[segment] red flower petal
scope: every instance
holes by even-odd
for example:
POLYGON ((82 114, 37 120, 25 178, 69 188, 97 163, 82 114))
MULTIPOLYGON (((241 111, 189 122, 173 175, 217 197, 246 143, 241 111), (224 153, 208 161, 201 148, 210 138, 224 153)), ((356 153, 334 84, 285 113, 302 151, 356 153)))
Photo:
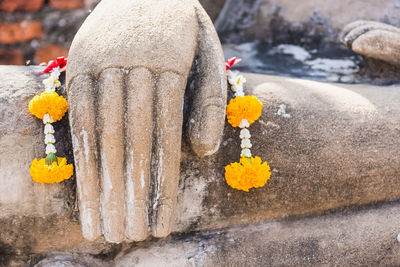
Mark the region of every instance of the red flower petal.
POLYGON ((61 72, 65 71, 67 63, 67 58, 63 57, 59 57, 55 60, 50 60, 47 65, 47 66, 44 70, 39 73, 43 74, 46 73, 51 72, 54 68, 59 67, 61 72))
POLYGON ((229 59, 228 59, 225 64, 226 66, 226 70, 228 70, 234 65, 240 62, 242 60, 239 58, 233 57, 229 59))

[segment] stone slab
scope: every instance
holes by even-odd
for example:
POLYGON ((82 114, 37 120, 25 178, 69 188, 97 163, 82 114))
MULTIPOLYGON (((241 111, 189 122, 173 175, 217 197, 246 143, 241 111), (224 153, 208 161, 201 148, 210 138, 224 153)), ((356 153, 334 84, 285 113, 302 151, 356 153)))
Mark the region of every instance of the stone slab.
POLYGON ((172 236, 169 240, 142 244, 120 254, 115 260, 115 266, 121 267, 140 266, 280 266, 400 266, 400 244, 397 240, 397 236, 400 229, 400 202, 391 203, 353 211, 346 211, 333 214, 303 218, 280 220, 251 226, 230 228, 219 231, 214 231, 172 236))
POLYGON ((252 152, 268 162, 272 171, 272 176, 265 187, 252 190, 248 193, 229 188, 224 181, 224 166, 239 159, 240 149, 239 131, 226 124, 224 140, 220 150, 216 155, 200 160, 193 156, 189 149, 185 149, 181 170, 181 180, 175 231, 214 229, 228 226, 296 215, 308 214, 347 207, 391 200, 400 198, 399 185, 400 158, 399 127, 400 109, 398 103, 400 96, 400 85, 386 86, 374 86, 363 84, 334 84, 282 77, 246 73, 248 93, 256 95, 264 104, 262 117, 249 128, 252 135, 252 152))
MULTIPOLYGON (((35 216, 39 217, 66 213, 69 209, 68 204, 70 192, 68 185, 72 185, 72 182, 62 184, 46 185, 39 184, 32 181, 29 172, 31 161, 35 158, 42 158, 45 154, 45 149, 43 129, 43 123, 38 119, 29 113, 28 104, 31 98, 44 90, 40 77, 36 73, 42 68, 34 67, 0 66, 0 165, 0 218, 7 218, 11 216, 35 216)), ((68 128, 65 133, 65 119, 55 125, 57 132, 56 139, 58 140, 57 149, 63 157, 68 153, 62 145, 68 143, 68 128)))
MULTIPOLYGON (((220 150, 216 155, 201 159, 194 155, 185 141, 182 148, 181 177, 174 232, 180 233, 209 230, 259 223, 275 219, 317 213, 373 203, 399 199, 400 146, 398 141, 400 110, 400 86, 383 86, 334 84, 266 75, 244 74, 248 81, 246 90, 256 95, 265 104, 262 118, 250 127, 255 154, 268 161, 272 170, 272 176, 266 187, 252 190, 248 193, 234 190, 225 184, 223 169, 225 165, 238 160, 240 152, 238 130, 226 125, 224 140, 220 150)), ((34 184, 29 178, 28 167, 33 157, 41 156, 44 147, 41 122, 30 115, 26 107, 31 96, 41 90, 40 80, 33 72, 37 70, 26 67, 8 67, 0 67, 0 123, 1 165, 0 172, 1 194, 0 201, 1 226, 3 230, 0 234, 2 245, 17 254, 24 255, 54 251, 79 251, 93 254, 106 253, 112 248, 101 240, 92 244, 83 241, 74 211, 74 180, 59 185, 45 186, 34 184), (13 149, 18 146, 17 154, 13 149)), ((59 137, 66 146, 57 148, 67 155, 72 151, 69 142, 59 137)), ((60 130, 63 136, 67 131, 60 130)))

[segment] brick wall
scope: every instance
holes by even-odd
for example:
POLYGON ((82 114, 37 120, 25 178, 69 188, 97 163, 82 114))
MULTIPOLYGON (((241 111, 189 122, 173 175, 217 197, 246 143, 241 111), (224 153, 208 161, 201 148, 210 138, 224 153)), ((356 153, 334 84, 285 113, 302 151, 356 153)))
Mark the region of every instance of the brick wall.
POLYGON ((76 32, 84 20, 90 13, 91 9, 94 7, 98 0, 0 0, 0 65, 14 65, 37 64, 47 61, 58 56, 67 56, 69 47, 76 32))

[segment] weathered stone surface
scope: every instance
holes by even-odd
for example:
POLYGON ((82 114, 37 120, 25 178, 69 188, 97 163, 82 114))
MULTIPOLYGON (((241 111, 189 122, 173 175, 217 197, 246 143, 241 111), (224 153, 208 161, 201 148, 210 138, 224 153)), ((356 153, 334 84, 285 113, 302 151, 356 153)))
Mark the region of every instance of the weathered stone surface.
POLYGON ((156 237, 166 237, 172 229, 175 205, 178 192, 180 153, 182 131, 184 92, 188 80, 192 90, 187 99, 192 103, 185 112, 189 115, 188 132, 193 150, 200 156, 213 154, 220 145, 225 118, 226 82, 223 54, 217 35, 211 21, 197 0, 175 0, 171 1, 153 0, 146 1, 134 0, 103 0, 85 21, 74 39, 69 54, 66 80, 70 106, 70 121, 74 151, 80 212, 83 235, 89 240, 94 240, 103 234, 108 242, 137 241, 144 240, 150 234, 156 237))
MULTIPOLYGON (((44 90, 39 75, 35 74, 40 68, 33 68, 9 66, 0 66, 1 77, 0 82, 0 218, 8 218, 12 216, 35 216, 39 217, 57 214, 62 215, 68 210, 67 203, 71 200, 69 196, 70 192, 69 188, 73 181, 62 184, 46 185, 35 183, 31 178, 29 172, 30 164, 33 159, 45 156, 45 151, 43 128, 43 123, 38 119, 29 113, 28 104, 31 98, 44 90)), ((55 126, 61 130, 66 127, 67 132, 63 131, 64 138, 56 134, 58 151, 64 156, 68 153, 62 145, 69 142, 68 130, 64 120, 55 126)))
POLYGON ((340 1, 330 0, 326 1, 310 0, 301 1, 301 4, 295 4, 290 0, 262 0, 258 1, 238 0, 229 0, 216 21, 215 25, 222 41, 228 43, 235 42, 233 43, 248 42, 254 40, 263 40, 269 42, 280 43, 284 42, 297 43, 314 43, 324 41, 336 41, 337 36, 341 29, 347 24, 353 21, 362 19, 367 20, 382 21, 394 25, 398 23, 400 16, 400 9, 396 0, 371 1, 367 3, 362 0, 346 0, 340 1))
POLYGON ((199 160, 186 150, 181 167, 181 178, 176 231, 211 229, 245 223, 253 223, 267 219, 319 212, 349 206, 396 199, 400 198, 400 193, 397 189, 400 184, 398 177, 400 162, 399 128, 398 121, 400 109, 397 103, 400 96, 399 86, 373 86, 362 84, 334 84, 264 75, 246 74, 248 92, 257 96, 264 103, 263 114, 259 121, 250 127, 253 145, 252 152, 267 161, 271 165, 272 177, 265 188, 253 190, 249 193, 229 189, 224 180, 224 166, 238 159, 240 152, 239 130, 226 126, 223 145, 217 154, 204 160, 199 160))
POLYGON ((400 29, 390 25, 373 21, 366 21, 360 20, 346 25, 340 35, 340 41, 355 52, 365 56, 389 62, 393 64, 400 65, 400 29))
POLYGON ((115 259, 115 266, 126 267, 137 266, 277 266, 400 266, 400 245, 396 238, 399 231, 400 209, 400 202, 351 212, 347 211, 334 214, 291 220, 275 221, 258 225, 225 229, 220 231, 205 232, 194 234, 174 236, 168 240, 143 244, 134 247, 131 252, 127 251, 115 259))
MULTIPOLYGON (((233 190, 226 185, 223 175, 224 166, 239 159, 239 131, 227 125, 221 149, 217 154, 203 159, 198 158, 192 151, 187 140, 183 144, 178 201, 175 219, 174 233, 185 233, 192 230, 212 230, 249 224, 255 224, 278 218, 322 212, 371 203, 399 199, 399 136, 400 86, 381 86, 332 84, 264 75, 244 74, 248 82, 247 90, 257 96, 264 104, 264 111, 261 119, 251 126, 253 152, 269 162, 272 170, 272 176, 266 187, 245 192, 233 190)), ((99 254, 108 259, 115 256, 123 247, 106 243, 101 239, 92 243, 83 240, 79 223, 73 216, 74 204, 69 193, 73 180, 54 186, 42 186, 42 192, 36 189, 38 185, 31 182, 28 170, 32 157, 42 155, 34 153, 22 156, 30 150, 42 152, 42 123, 31 116, 25 108, 31 96, 41 90, 41 81, 31 72, 39 70, 25 67, 0 67, 0 76, 2 112, 0 142, 7 138, 21 148, 12 160, 8 160, 11 150, 1 148, 0 188, 2 192, 0 231, 1 258, 8 259, 34 254, 41 254, 54 251, 70 251, 82 253, 99 254), (30 140, 22 142, 24 136, 30 140), (19 194, 19 198, 14 198, 14 194, 19 194), (8 183, 19 179, 17 183, 8 183), (31 194, 29 200, 24 199, 31 194)), ((61 143, 68 146, 64 130, 59 130, 57 149, 73 150, 70 146, 62 149, 61 143)), ((382 218, 381 225, 392 226, 391 221, 385 222, 382 218)), ((347 229, 348 225, 339 223, 338 229, 347 229)), ((275 242, 276 249, 284 249, 275 242)))

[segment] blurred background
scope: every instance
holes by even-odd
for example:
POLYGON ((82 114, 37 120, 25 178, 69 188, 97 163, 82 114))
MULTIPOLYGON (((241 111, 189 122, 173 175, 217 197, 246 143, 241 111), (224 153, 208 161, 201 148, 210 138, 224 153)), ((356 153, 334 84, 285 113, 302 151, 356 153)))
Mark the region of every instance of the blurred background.
MULTIPOLYGON (((364 81, 378 83, 390 83, 398 81, 398 69, 383 62, 363 58, 342 45, 338 41, 338 35, 346 24, 361 19, 379 21, 395 26, 400 26, 400 0, 304 0, 300 1, 286 0, 199 0, 213 21, 220 37, 226 57, 235 56, 242 57, 244 61, 238 68, 243 71, 308 78, 319 80, 349 83, 364 81)), ((67 56, 70 45, 75 34, 85 19, 98 4, 99 0, 0 0, 0 65, 30 65, 45 62, 58 56, 67 56)))

